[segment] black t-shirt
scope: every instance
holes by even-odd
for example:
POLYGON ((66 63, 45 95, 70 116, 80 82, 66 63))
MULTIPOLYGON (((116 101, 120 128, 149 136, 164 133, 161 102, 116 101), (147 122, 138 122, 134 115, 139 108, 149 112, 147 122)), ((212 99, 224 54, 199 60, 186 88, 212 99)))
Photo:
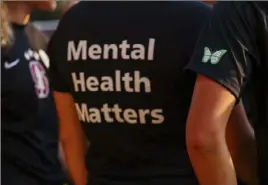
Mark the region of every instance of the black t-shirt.
POLYGON ((139 184, 168 185, 175 184, 194 185, 198 184, 189 160, 185 144, 185 124, 192 94, 195 76, 184 72, 184 67, 189 61, 200 31, 210 12, 210 7, 200 2, 80 2, 71 9, 62 19, 57 30, 52 38, 48 48, 48 54, 51 59, 51 80, 55 91, 71 93, 74 99, 77 112, 90 143, 89 150, 87 154, 87 164, 92 182, 91 185, 100 184, 139 184))
MULTIPOLYGON (((11 165, 18 169, 23 173, 30 174, 46 181, 63 181, 65 177, 58 159, 58 121, 56 113, 56 109, 50 89, 46 65, 50 64, 44 50, 34 50, 30 44, 25 32, 25 26, 13 24, 14 36, 14 42, 11 47, 1 48, 1 118, 2 134, 1 149, 2 159, 5 165, 11 165)), ((7 178, 12 171, 7 171, 8 168, 4 166, 2 169, 3 178, 7 178)))
POLYGON ((249 104, 255 107, 251 107, 252 114, 251 114, 256 136, 258 148, 260 176, 262 179, 262 185, 268 185, 268 106, 268 80, 267 76, 268 68, 268 16, 268 2, 220 2, 214 6, 212 17, 206 26, 201 35, 198 42, 191 62, 187 68, 204 75, 214 80, 228 89, 238 100, 246 93, 250 94, 249 101, 255 101, 249 104))

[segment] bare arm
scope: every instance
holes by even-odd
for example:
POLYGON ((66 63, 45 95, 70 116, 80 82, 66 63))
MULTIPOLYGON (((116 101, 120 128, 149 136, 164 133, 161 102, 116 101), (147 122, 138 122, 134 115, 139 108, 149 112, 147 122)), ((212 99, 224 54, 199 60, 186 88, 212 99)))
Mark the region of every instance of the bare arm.
POLYGON ((200 185, 235 185, 237 184, 235 171, 234 171, 232 163, 230 161, 230 154, 226 143, 225 136, 226 126, 235 102, 235 97, 230 92, 220 85, 213 81, 201 75, 200 74, 197 78, 187 122, 186 135, 187 149, 194 169, 199 181, 200 185))
POLYGON ((74 105, 74 101, 69 93, 54 92, 55 101, 57 106, 57 110, 59 118, 59 128, 60 138, 65 156, 66 163, 71 176, 75 184, 76 185, 86 185, 87 178, 87 174, 85 164, 85 152, 86 146, 84 138, 84 134, 77 116, 74 105))
POLYGON ((242 180, 250 185, 254 185, 258 184, 257 173, 257 158, 255 142, 254 132, 247 118, 242 102, 240 102, 233 110, 227 125, 226 138, 227 144, 233 160, 236 171, 238 175, 242 180))
POLYGON ((239 98, 245 90, 246 85, 252 74, 254 63, 259 59, 259 54, 254 46, 257 46, 255 33, 250 31, 256 28, 255 20, 250 17, 255 11, 254 6, 247 3, 234 1, 218 2, 213 6, 212 14, 199 37, 191 60, 186 69, 190 70, 198 74, 202 74, 205 76, 198 76, 195 87, 187 125, 187 145, 191 160, 201 185, 231 185, 236 184, 235 179, 235 173, 231 166, 227 161, 231 153, 235 163, 238 174, 246 180, 251 181, 253 176, 245 178, 245 171, 241 169, 241 161, 245 164, 242 158, 238 159, 241 154, 238 150, 244 142, 251 142, 249 138, 252 137, 248 127, 243 128, 244 117, 237 116, 241 121, 235 120, 236 116, 230 118, 232 112, 234 115, 239 113, 239 106, 233 110, 235 100, 239 98))

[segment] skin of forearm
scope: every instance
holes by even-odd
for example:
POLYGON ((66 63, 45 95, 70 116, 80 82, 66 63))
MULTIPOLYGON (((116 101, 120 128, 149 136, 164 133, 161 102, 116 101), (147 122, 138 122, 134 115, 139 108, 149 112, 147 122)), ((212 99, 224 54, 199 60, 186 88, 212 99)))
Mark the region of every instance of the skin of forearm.
POLYGON ((258 185, 257 168, 257 157, 256 146, 254 140, 247 142, 245 142, 245 145, 239 147, 237 154, 231 156, 233 156, 234 165, 237 173, 241 180, 245 182, 249 185, 258 185))
POLYGON ((75 185, 86 185, 87 179, 87 173, 85 165, 85 151, 84 146, 82 142, 76 142, 76 140, 71 140, 73 141, 65 142, 63 144, 63 150, 64 150, 67 167, 70 174, 75 185), (82 144, 77 144, 77 143, 81 143, 82 144))
POLYGON ((241 101, 233 110, 228 122, 227 126, 226 139, 234 164, 238 177, 249 185, 258 185, 257 170, 257 156, 256 143, 255 138, 254 131, 248 119, 241 101))
POLYGON ((220 141, 216 139, 210 138, 211 142, 208 144, 193 144, 192 147, 188 147, 188 150, 193 167, 199 181, 200 185, 237 185, 237 181, 235 172, 231 161, 230 160, 230 154, 227 147, 226 143, 224 141, 220 141))

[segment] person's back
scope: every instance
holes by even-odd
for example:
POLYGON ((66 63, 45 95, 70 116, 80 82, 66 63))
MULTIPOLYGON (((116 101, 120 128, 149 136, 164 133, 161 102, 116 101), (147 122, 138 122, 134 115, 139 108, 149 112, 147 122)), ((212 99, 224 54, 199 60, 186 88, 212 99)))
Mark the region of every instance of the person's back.
POLYGON ((210 12, 210 8, 201 2, 81 2, 76 5, 63 17, 57 30, 52 38, 48 51, 51 61, 51 69, 52 85, 55 91, 71 93, 76 103, 76 110, 90 142, 90 146, 87 156, 87 164, 90 176, 90 185, 105 184, 151 184, 155 185, 162 184, 169 185, 173 184, 198 185, 189 160, 185 145, 185 125, 195 77, 184 72, 183 68, 189 61, 200 31, 210 12))

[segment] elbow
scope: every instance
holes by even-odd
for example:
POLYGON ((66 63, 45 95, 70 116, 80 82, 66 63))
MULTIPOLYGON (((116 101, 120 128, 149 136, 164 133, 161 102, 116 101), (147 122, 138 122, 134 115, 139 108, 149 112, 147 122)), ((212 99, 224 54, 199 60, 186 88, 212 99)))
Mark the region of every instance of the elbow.
POLYGON ((220 133, 216 133, 205 131, 200 130, 198 131, 188 131, 186 134, 186 144, 189 155, 193 155, 200 154, 209 155, 215 153, 218 149, 219 147, 225 143, 224 138, 220 137, 221 134, 220 133))
POLYGON ((223 125, 220 121, 202 116, 189 116, 187 121, 186 130, 186 144, 189 155, 201 154, 205 155, 209 155, 214 154, 221 148, 225 145, 226 147, 225 129, 223 125))

